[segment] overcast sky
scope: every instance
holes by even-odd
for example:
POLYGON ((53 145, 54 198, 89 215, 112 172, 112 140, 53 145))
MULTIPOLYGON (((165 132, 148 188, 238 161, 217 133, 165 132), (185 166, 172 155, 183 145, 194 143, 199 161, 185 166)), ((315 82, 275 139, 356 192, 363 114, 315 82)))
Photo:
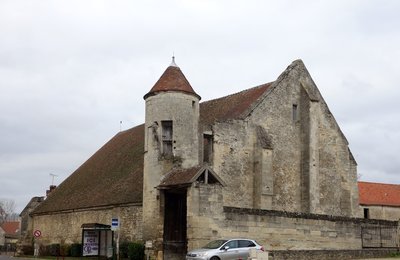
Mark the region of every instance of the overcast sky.
POLYGON ((349 142, 350 148, 358 163, 358 171, 364 181, 400 184, 400 104, 400 76, 398 63, 400 59, 400 1, 383 0, 287 1, 184 0, 178 1, 108 1, 96 0, 36 1, 0 0, 0 198, 15 200, 19 213, 32 197, 45 195, 45 191, 52 182, 51 174, 55 174, 54 184, 59 184, 120 130, 120 120, 124 130, 144 122, 144 104, 143 95, 147 93, 171 62, 171 55, 175 54, 177 63, 203 101, 231 94, 257 85, 275 80, 293 60, 302 59, 349 142))

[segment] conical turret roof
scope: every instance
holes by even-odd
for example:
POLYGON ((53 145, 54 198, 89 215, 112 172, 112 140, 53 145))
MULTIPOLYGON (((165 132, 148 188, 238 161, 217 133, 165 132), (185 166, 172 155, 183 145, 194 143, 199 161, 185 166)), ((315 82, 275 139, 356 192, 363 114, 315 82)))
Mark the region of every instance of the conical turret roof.
POLYGON ((178 92, 182 92, 193 95, 201 99, 201 98, 193 89, 181 70, 175 63, 174 58, 171 64, 165 71, 149 92, 143 97, 146 99, 150 96, 154 95, 159 92, 166 92, 171 91, 178 92))

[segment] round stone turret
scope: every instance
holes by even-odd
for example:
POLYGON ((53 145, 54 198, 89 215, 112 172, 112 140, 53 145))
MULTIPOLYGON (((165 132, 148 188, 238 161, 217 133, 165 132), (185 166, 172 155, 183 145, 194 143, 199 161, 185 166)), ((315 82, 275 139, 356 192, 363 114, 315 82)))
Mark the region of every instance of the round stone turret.
MULTIPOLYGON (((173 62, 165 71, 153 87, 144 97, 146 106, 145 113, 145 144, 143 182, 143 240, 162 241, 163 237, 163 228, 154 228, 157 227, 163 227, 163 216, 161 213, 164 206, 163 201, 164 193, 157 188, 161 183, 164 176, 174 168, 190 168, 199 164, 199 103, 200 97, 193 89, 179 67, 173 62)), ((154 244, 154 250, 162 250, 162 244, 154 244)))

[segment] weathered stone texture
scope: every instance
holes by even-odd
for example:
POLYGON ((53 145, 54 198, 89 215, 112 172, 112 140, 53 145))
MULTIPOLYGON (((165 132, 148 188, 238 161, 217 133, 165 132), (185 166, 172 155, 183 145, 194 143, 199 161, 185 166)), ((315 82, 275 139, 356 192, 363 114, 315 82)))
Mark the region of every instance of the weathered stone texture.
POLYGON ((58 243, 62 244, 81 243, 82 230, 80 225, 87 223, 98 223, 107 225, 111 225, 111 219, 115 217, 119 218, 121 227, 120 232, 120 241, 137 241, 142 240, 142 206, 126 206, 126 207, 90 209, 84 211, 64 212, 46 215, 37 215, 34 217, 33 230, 39 230, 42 232, 42 236, 37 239, 41 244, 45 244, 58 243))
POLYGON ((397 227, 397 222, 390 221, 370 220, 355 218, 325 215, 267 210, 262 210, 226 207, 222 213, 219 209, 223 202, 216 194, 222 191, 217 185, 211 188, 201 187, 192 187, 188 199, 188 246, 188 250, 199 247, 212 239, 242 237, 249 237, 253 238, 265 246, 267 250, 338 250, 342 249, 351 250, 362 250, 361 231, 361 227, 375 227, 380 225, 397 227), (201 199, 199 199, 199 193, 206 195, 201 199), (200 207, 201 211, 197 211, 200 207))
POLYGON ((396 207, 384 206, 375 206, 369 205, 371 206, 361 206, 362 209, 366 208, 369 209, 369 218, 372 219, 383 219, 387 220, 400 221, 400 208, 396 207))
POLYGON ((216 123, 213 128, 214 132, 214 149, 213 168, 226 184, 227 189, 224 190, 224 204, 234 206, 249 207, 253 207, 253 180, 254 176, 253 172, 253 147, 254 143, 253 138, 254 134, 254 130, 248 126, 247 122, 234 120, 224 123, 216 123))
POLYGON ((219 185, 214 185, 196 184, 196 186, 192 186, 188 191, 187 198, 187 226, 188 248, 198 248, 216 237, 221 237, 222 228, 224 227, 219 225, 224 223, 222 191, 222 187, 219 185))
POLYGON ((271 209, 349 216, 359 216, 359 211, 354 205, 358 198, 355 188, 357 184, 356 177, 356 166, 349 153, 348 143, 311 78, 302 63, 294 62, 278 79, 265 94, 264 100, 254 110, 248 120, 254 124, 262 126, 271 137, 273 150, 274 195, 271 209))
POLYGON ((392 253, 396 253, 398 249, 371 249, 349 250, 294 250, 289 250, 275 251, 270 254, 270 260, 322 260, 320 259, 326 260, 349 259, 364 259, 381 258, 386 257, 392 253))
POLYGON ((156 188, 160 184, 163 177, 175 167, 184 169, 199 165, 199 98, 198 96, 178 91, 163 91, 151 96, 145 97, 146 105, 145 130, 145 147, 143 177, 143 240, 153 242, 153 257, 163 251, 164 215, 165 200, 163 192, 156 188), (163 121, 170 121, 172 134, 171 138, 172 152, 166 155, 163 148, 165 135, 163 131, 163 121))

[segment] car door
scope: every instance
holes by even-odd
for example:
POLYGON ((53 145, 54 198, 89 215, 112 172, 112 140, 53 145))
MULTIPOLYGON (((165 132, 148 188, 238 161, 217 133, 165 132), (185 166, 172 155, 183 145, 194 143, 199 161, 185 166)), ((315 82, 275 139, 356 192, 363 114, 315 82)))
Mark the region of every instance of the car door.
POLYGON ((255 248, 257 246, 250 240, 240 240, 238 241, 239 257, 242 259, 248 259, 250 252, 249 252, 251 248, 255 248))
POLYGON ((219 255, 217 256, 219 256, 221 260, 237 260, 239 257, 239 251, 238 244, 238 240, 230 240, 221 247, 221 251, 219 255))

